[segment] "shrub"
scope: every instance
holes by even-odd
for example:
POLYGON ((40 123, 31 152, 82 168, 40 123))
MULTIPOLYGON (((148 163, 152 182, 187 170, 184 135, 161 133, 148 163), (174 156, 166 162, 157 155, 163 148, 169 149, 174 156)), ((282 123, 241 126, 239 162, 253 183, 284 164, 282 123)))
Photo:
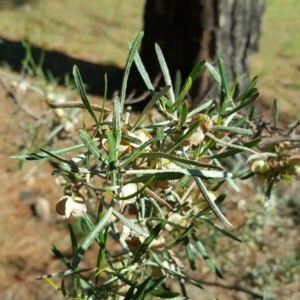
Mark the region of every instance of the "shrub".
POLYGON ((74 65, 73 72, 76 86, 83 103, 50 104, 54 107, 82 107, 88 111, 94 123, 90 128, 84 123, 79 133, 82 143, 65 148, 52 150, 42 149, 42 152, 17 155, 13 158, 32 160, 51 158, 55 174, 62 174, 65 193, 56 205, 57 213, 68 218, 72 216, 80 218, 84 236, 80 243, 72 225, 68 223, 73 254, 72 262, 68 259, 53 245, 52 251, 68 267, 67 271, 41 276, 43 278, 72 276, 72 287, 67 287, 63 278, 60 289, 64 296, 71 296, 77 299, 143 299, 147 295, 163 298, 187 299, 186 282, 201 288, 200 284, 185 274, 184 270, 187 260, 191 269, 196 270, 196 257, 202 257, 216 276, 223 277, 207 253, 201 228, 210 227, 224 235, 238 241, 240 240, 222 227, 232 227, 220 208, 227 195, 219 191, 224 186, 240 191, 233 178, 244 178, 257 173, 267 184, 267 199, 274 184, 282 178, 289 180, 293 175, 299 176, 299 159, 289 156, 288 151, 292 146, 287 137, 278 142, 269 137, 261 141, 260 134, 253 120, 254 108, 245 114, 244 108, 252 104, 259 96, 255 86, 257 78, 253 79, 245 91, 235 97, 235 82, 229 86, 222 58, 218 55, 218 71, 208 61, 201 61, 194 68, 182 86, 178 83, 173 87, 162 52, 156 44, 156 50, 166 86, 156 92, 137 52, 143 34, 141 32, 130 46, 130 50, 124 73, 120 96, 114 99, 114 107, 112 111, 105 108, 105 100, 102 106, 91 104, 86 94, 78 68, 74 65), (137 119, 132 120, 130 107, 125 107, 126 86, 131 66, 134 61, 152 97, 137 119), (191 110, 187 104, 186 98, 193 81, 203 68, 207 68, 221 89, 218 101, 210 100, 191 110), (99 247, 94 269, 80 269, 80 262, 93 242, 99 247), (151 125, 143 122, 150 109, 156 104, 160 119, 151 125), (118 253, 110 251, 107 246, 108 233, 123 247, 118 253), (182 295, 167 288, 166 280, 172 277, 178 280, 182 295), (85 271, 94 271, 94 279, 84 276, 85 271), (261 151, 251 149, 260 143, 266 148, 261 151), (185 249, 185 257, 180 256, 180 247, 185 249), (247 166, 247 160, 252 163, 250 172, 247 166), (72 154, 71 160, 62 156, 72 154), (135 215, 128 216, 129 210, 135 215))

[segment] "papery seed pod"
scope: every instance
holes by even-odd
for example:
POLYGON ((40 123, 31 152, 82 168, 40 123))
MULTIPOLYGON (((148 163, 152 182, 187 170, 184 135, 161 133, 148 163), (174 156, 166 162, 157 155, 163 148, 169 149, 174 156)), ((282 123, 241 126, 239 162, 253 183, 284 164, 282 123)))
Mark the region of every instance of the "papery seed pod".
POLYGON ((264 174, 268 172, 270 168, 270 166, 267 161, 261 160, 257 160, 253 162, 251 166, 251 170, 253 173, 260 174, 264 174))
POLYGON ((202 128, 203 133, 209 132, 212 128, 213 124, 212 121, 208 115, 203 114, 199 113, 200 114, 196 114, 192 117, 191 124, 193 124, 198 121, 200 120, 201 121, 200 126, 201 130, 202 128))
POLYGON ((74 197, 65 195, 59 199, 56 205, 56 212, 60 215, 64 216, 69 219, 70 215, 72 215, 76 217, 80 217, 86 214, 87 208, 85 204, 83 199, 79 197, 74 197))
MULTIPOLYGON (((168 221, 169 221, 175 224, 186 227, 190 225, 190 221, 189 220, 186 216, 182 216, 181 214, 177 213, 172 213, 174 214, 170 214, 169 218, 168 216, 168 221)), ((168 231, 172 232, 170 231, 174 230, 174 226, 170 225, 172 224, 167 224, 165 227, 167 231, 168 231)))
POLYGON ((292 156, 294 157, 290 157, 287 161, 287 165, 288 167, 287 172, 290 176, 291 175, 295 176, 298 181, 300 178, 300 157, 298 156, 292 156))
MULTIPOLYGON (((128 197, 133 194, 137 192, 138 188, 137 184, 132 183, 126 184, 128 185, 123 186, 120 192, 120 197, 125 198, 123 197, 128 197)), ((131 204, 135 202, 137 198, 137 196, 134 196, 129 199, 125 200, 121 200, 120 203, 120 211, 123 212, 126 205, 131 204)))
MULTIPOLYGON (((137 148, 143 144, 148 141, 152 138, 152 136, 149 132, 144 129, 139 129, 135 131, 133 132, 135 133, 131 133, 128 135, 135 137, 141 141, 141 143, 140 145, 132 143, 132 147, 137 148)), ((151 147, 149 146, 144 149, 146 150, 151 150, 151 147)))
POLYGON ((165 242, 166 242, 164 237, 161 234, 160 236, 152 241, 149 246, 149 249, 158 250, 163 250, 165 246, 165 242))
MULTIPOLYGON (((190 137, 181 143, 182 146, 189 146, 189 147, 193 146, 197 146, 204 140, 205 136, 202 129, 200 128, 198 128, 190 137)), ((183 133, 184 134, 190 129, 185 129, 183 133)))
MULTIPOLYGON (((184 209, 187 213, 188 210, 190 215, 193 211, 193 213, 197 213, 204 210, 208 208, 209 206, 206 200, 201 193, 199 196, 199 192, 200 193, 198 188, 194 188, 190 193, 187 198, 186 201, 188 204, 184 209)), ((212 201, 215 201, 216 200, 218 196, 215 192, 209 191, 207 191, 208 195, 212 201)))

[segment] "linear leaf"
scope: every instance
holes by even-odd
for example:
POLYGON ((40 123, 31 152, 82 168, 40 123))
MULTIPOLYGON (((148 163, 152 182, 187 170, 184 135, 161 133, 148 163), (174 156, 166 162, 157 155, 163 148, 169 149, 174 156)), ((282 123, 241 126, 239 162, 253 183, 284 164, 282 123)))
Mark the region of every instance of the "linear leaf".
POLYGON ((51 250, 57 258, 61 260, 68 268, 71 268, 71 265, 68 259, 57 249, 55 245, 52 244, 51 246, 51 250))
POLYGON ((250 136, 254 135, 252 134, 254 133, 250 130, 238 127, 217 126, 213 126, 212 129, 213 131, 226 132, 238 134, 250 136))
POLYGON ((94 120, 97 125, 98 121, 98 120, 90 103, 87 97, 87 95, 84 86, 78 67, 75 65, 73 68, 73 72, 74 80, 76 87, 77 88, 82 100, 82 101, 90 114, 94 120))
POLYGON ((171 161, 178 162, 183 164, 187 164, 199 167, 209 168, 222 170, 225 168, 216 165, 207 163, 203 163, 193 160, 186 159, 172 155, 166 153, 160 152, 145 152, 140 155, 141 158, 147 158, 145 157, 156 158, 163 158, 167 159, 171 161))
POLYGON ((144 299, 145 291, 147 286, 151 280, 151 277, 147 277, 149 278, 145 279, 143 283, 138 286, 135 296, 131 299, 135 300, 140 300, 144 299))
MULTIPOLYGON (((139 72, 146 86, 152 95, 152 92, 154 92, 154 87, 146 70, 140 56, 137 50, 134 56, 134 61, 139 72)), ((129 41, 128 43, 130 50, 132 46, 132 45, 129 41)))
POLYGON ((85 130, 79 130, 79 133, 80 137, 85 145, 98 161, 99 157, 100 159, 100 152, 93 139, 90 138, 90 137, 85 130))
MULTIPOLYGON (((233 149, 226 152, 221 153, 208 156, 205 158, 214 158, 218 159, 228 157, 233 156, 241 152, 246 151, 242 149, 233 149)), ((261 139, 257 139, 243 145, 243 147, 250 148, 251 148, 257 145, 261 142, 261 139)), ((259 153, 255 153, 256 156, 261 157, 261 154, 259 153)), ((264 154, 264 156, 268 156, 266 155, 264 154)))
POLYGON ((171 86, 169 85, 168 85, 165 87, 160 91, 156 93, 153 97, 148 103, 134 124, 132 128, 132 132, 138 126, 148 112, 155 104, 158 100, 170 90, 171 86))
POLYGON ((175 103, 175 98, 170 75, 165 59, 161 50, 161 49, 158 44, 155 44, 155 48, 158 59, 162 73, 164 77, 165 82, 167 86, 170 86, 170 90, 168 91, 169 99, 173 105, 174 101, 175 103))
MULTIPOLYGON (((47 158, 51 157, 50 156, 50 155, 44 152, 39 152, 37 153, 33 153, 19 154, 11 156, 10 158, 14 159, 25 160, 37 160, 47 158)), ((80 145, 75 145, 70 147, 53 150, 49 151, 50 152, 53 154, 57 155, 62 154, 83 148, 86 145, 82 144, 78 144, 80 145)))
POLYGON ((229 88, 228 83, 228 77, 227 77, 225 65, 223 60, 219 52, 217 52, 217 57, 219 70, 220 74, 221 82, 221 87, 223 91, 225 93, 226 99, 224 100, 231 100, 229 88))
POLYGON ((136 38, 132 44, 127 60, 123 77, 122 82, 120 100, 120 111, 122 111, 124 106, 128 79, 129 75, 130 69, 134 60, 134 57, 136 53, 144 34, 143 32, 142 32, 138 34, 136 38))
POLYGON ((249 95, 255 87, 256 85, 258 76, 255 76, 251 81, 244 91, 235 99, 235 102, 237 102, 245 100, 249 95))
POLYGON ((215 224, 211 221, 204 217, 203 217, 200 219, 207 223, 211 226, 215 228, 218 231, 224 235, 238 242, 242 242, 242 240, 241 240, 229 232, 221 228, 216 224, 215 224))
POLYGON ((213 65, 212 65, 208 62, 206 62, 205 65, 217 83, 220 87, 222 87, 220 74, 218 72, 214 67, 213 65))
POLYGON ((241 111, 241 109, 251 104, 258 99, 259 93, 256 89, 253 89, 252 93, 249 96, 249 97, 238 106, 234 108, 229 111, 225 112, 222 116, 224 118, 225 118, 232 114, 236 112, 241 111))
POLYGON ((210 207, 216 216, 220 221, 222 224, 228 227, 232 227, 232 225, 231 224, 221 212, 216 204, 211 198, 206 187, 203 183, 200 178, 194 177, 194 179, 201 192, 207 203, 210 207))
MULTIPOLYGON (((257 152, 247 147, 234 144, 226 142, 217 138, 213 135, 211 133, 207 132, 206 135, 218 143, 222 145, 226 146, 230 148, 238 149, 239 150, 246 151, 262 156, 260 157, 264 157, 264 155, 257 152)), ((214 158, 216 158, 215 156, 214 158)))
POLYGON ((156 176, 159 174, 171 175, 175 173, 176 174, 188 175, 188 176, 204 178, 204 179, 209 178, 223 178, 232 177, 231 173, 230 173, 226 171, 204 170, 192 169, 185 169, 177 168, 175 169, 161 169, 141 170, 127 170, 126 169, 125 174, 135 174, 152 175, 156 176))
POLYGON ((186 256, 189 262, 190 266, 191 269, 195 271, 197 268, 196 269, 196 264, 194 258, 193 253, 190 242, 189 241, 188 237, 187 236, 184 240, 184 241, 186 256))
POLYGON ((201 242, 194 233, 192 233, 192 237, 196 244, 200 253, 200 254, 203 258, 207 264, 208 266, 218 277, 223 279, 223 277, 221 273, 215 265, 209 256, 206 250, 201 242))
POLYGON ((72 269, 73 270, 77 267, 86 251, 95 239, 99 236, 99 232, 106 224, 110 219, 113 210, 113 206, 110 206, 101 220, 88 235, 84 240, 78 250, 72 262, 71 270, 72 269))
POLYGON ((143 243, 140 247, 138 251, 132 261, 131 264, 133 264, 139 260, 142 255, 146 253, 148 248, 150 245, 157 237, 164 228, 168 221, 169 220, 164 220, 158 224, 150 231, 149 236, 145 239, 143 243))

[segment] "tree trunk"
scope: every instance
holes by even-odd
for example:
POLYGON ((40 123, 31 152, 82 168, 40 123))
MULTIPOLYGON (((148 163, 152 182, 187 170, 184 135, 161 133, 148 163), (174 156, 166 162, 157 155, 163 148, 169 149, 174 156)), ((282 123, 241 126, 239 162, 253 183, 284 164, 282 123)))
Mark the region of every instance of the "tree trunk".
MULTIPOLYGON (((184 81, 194 66, 200 61, 205 59, 216 65, 216 51, 220 52, 225 62, 228 77, 231 82, 236 74, 239 79, 238 90, 242 90, 249 81, 249 59, 252 53, 258 50, 261 20, 264 10, 264 0, 150 0, 146 0, 144 19, 144 30, 145 34, 140 53, 146 68, 153 81, 160 71, 154 48, 155 42, 160 45, 168 65, 172 78, 178 69, 181 73, 184 81)), ((217 89, 206 69, 197 78, 190 92, 193 105, 197 105, 204 99, 217 96, 217 89)))

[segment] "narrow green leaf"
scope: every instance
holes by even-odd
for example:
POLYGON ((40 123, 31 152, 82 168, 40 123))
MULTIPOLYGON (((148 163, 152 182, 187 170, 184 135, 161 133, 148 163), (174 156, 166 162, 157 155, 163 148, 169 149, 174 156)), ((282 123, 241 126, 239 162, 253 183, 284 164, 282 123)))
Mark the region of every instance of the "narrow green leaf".
POLYGON ((188 93, 191 87, 193 82, 200 72, 206 63, 206 61, 200 61, 193 69, 186 80, 175 102, 172 107, 173 110, 176 110, 181 104, 184 99, 188 93))
POLYGON ((165 59, 161 50, 161 49, 158 44, 155 44, 155 48, 158 59, 166 85, 171 87, 170 88, 168 92, 169 98, 172 104, 175 102, 175 98, 173 89, 172 84, 171 78, 169 72, 165 59))
POLYGON ((196 265, 190 243, 188 238, 187 236, 184 240, 184 241, 186 256, 189 262, 190 266, 191 269, 195 271, 197 269, 196 266, 196 265))
POLYGON ((234 80, 230 89, 230 98, 231 98, 233 97, 236 90, 236 89, 238 82, 238 75, 235 75, 234 80))
POLYGON ((108 130, 107 133, 107 138, 109 146, 109 163, 115 163, 116 161, 117 156, 116 147, 116 142, 112 132, 108 130))
POLYGON ((182 108, 180 122, 179 126, 182 127, 185 123, 187 119, 188 111, 188 106, 186 102, 184 102, 182 108))
POLYGON ((134 124, 131 131, 134 131, 136 127, 140 124, 143 119, 148 112, 160 98, 164 95, 170 90, 171 86, 169 85, 168 85, 165 87, 160 91, 156 93, 153 97, 148 103, 134 124))
POLYGON ((241 109, 251 104, 258 99, 259 94, 257 90, 253 91, 253 92, 246 100, 242 102, 242 104, 234 108, 229 111, 225 112, 222 116, 224 118, 225 118, 232 114, 236 112, 241 111, 241 109))
MULTIPOLYGON (((89 170, 85 168, 78 167, 74 164, 70 163, 66 163, 60 164, 61 163, 52 162, 52 164, 55 168, 53 174, 56 174, 62 171, 69 173, 82 174, 90 174, 93 173, 89 170)), ((98 172, 93 172, 96 173, 98 172)))
POLYGON ((177 297, 181 294, 180 293, 165 291, 157 290, 153 290, 150 292, 148 292, 152 295, 158 298, 164 299, 181 300, 190 300, 190 298, 182 297, 177 297))
POLYGON ((210 196, 206 187, 203 183, 200 178, 196 177, 194 177, 194 179, 202 194, 205 199, 213 212, 222 224, 226 226, 227 227, 232 227, 232 225, 231 224, 221 212, 216 204, 210 196))
MULTIPOLYGON (((153 93, 155 89, 145 68, 140 57, 139 53, 136 50, 134 57, 134 61, 139 72, 146 86, 152 95, 153 97, 152 91, 153 93)), ((129 42, 128 41, 129 49, 133 48, 132 47, 132 44, 129 42)))
POLYGON ((65 279, 62 279, 61 286, 61 291, 64 297, 67 297, 68 294, 67 294, 65 286, 65 279))
POLYGON ((84 240, 78 250, 72 262, 71 270, 72 269, 73 270, 77 267, 80 262, 86 251, 94 240, 98 237, 99 232, 107 223, 110 219, 113 209, 111 205, 106 212, 102 219, 94 228, 88 235, 84 240))
POLYGON ((213 271, 218 277, 223 279, 223 277, 221 273, 218 269, 214 264, 210 257, 209 256, 205 248, 201 242, 194 233, 192 233, 192 237, 196 244, 200 253, 200 254, 203 258, 207 264, 211 271, 213 271))
POLYGON ((218 72, 214 67, 213 65, 212 65, 208 62, 206 62, 205 65, 217 83, 220 87, 222 87, 220 74, 218 72))
POLYGON ((89 135, 83 130, 79 130, 79 133, 80 137, 85 145, 94 156, 97 159, 99 159, 101 155, 100 156, 100 152, 93 139, 91 139, 89 135))
POLYGON ((138 138, 130 136, 131 135, 122 135, 122 140, 126 141, 130 143, 140 145, 142 144, 141 140, 138 139, 138 138))
MULTIPOLYGON (((50 155, 44 152, 39 152, 37 153, 33 153, 19 154, 11 156, 10 158, 14 159, 23 160, 37 160, 51 157, 50 155)), ((64 148, 49 151, 47 152, 51 152, 51 154, 57 155, 67 153, 72 151, 77 150, 84 147, 86 145, 82 144, 78 144, 70 147, 64 148)))
POLYGON ((175 76, 175 80, 174 89, 175 99, 177 99, 179 95, 181 89, 182 79, 181 72, 178 70, 177 69, 175 76))
POLYGON ((166 250, 172 249, 173 248, 177 245, 184 241, 187 236, 192 232, 195 230, 193 222, 189 227, 187 227, 179 238, 178 238, 172 243, 170 245, 166 246, 166 250))
POLYGON ((224 230, 217 225, 215 224, 211 221, 204 217, 203 217, 200 219, 207 223, 221 233, 225 236, 226 236, 238 242, 242 242, 242 240, 241 240, 229 232, 224 230))
POLYGON ((75 273, 80 273, 85 272, 96 271, 95 268, 88 268, 73 271, 75 270, 70 270, 59 272, 57 272, 45 275, 39 276, 36 279, 40 280, 43 279, 55 277, 63 277, 71 275, 75 273))
POLYGON ((131 263, 132 264, 136 263, 140 258, 142 255, 146 253, 149 246, 160 233, 164 228, 168 221, 169 220, 164 220, 158 224, 151 230, 149 235, 144 241, 140 248, 133 259, 131 263))
MULTIPOLYGON (((94 231, 92 230, 96 227, 95 226, 87 214, 86 214, 80 218, 81 223, 82 221, 82 226, 86 227, 86 228, 89 232, 94 231)), ((101 246, 101 242, 99 237, 96 237, 95 239, 99 246, 101 246)))
POLYGON ((212 131, 222 132, 226 132, 238 134, 250 136, 254 135, 252 134, 254 133, 250 130, 238 127, 217 126, 213 126, 212 129, 212 131))
POLYGON ((265 157, 264 155, 257 152, 247 147, 234 144, 227 142, 224 141, 217 138, 212 134, 208 132, 207 131, 206 135, 218 143, 222 145, 226 146, 230 148, 236 149, 244 151, 246 151, 262 156, 260 157, 265 157))
POLYGON ((126 169, 125 174, 135 175, 133 174, 153 175, 157 177, 160 174, 164 174, 166 179, 168 175, 176 174, 181 174, 181 176, 186 175, 194 177, 198 177, 206 179, 207 178, 225 178, 233 176, 229 172, 225 171, 206 170, 190 169, 185 169, 177 168, 175 169, 161 169, 139 170, 127 170, 126 169))
MULTIPOLYGON (((78 249, 76 237, 72 227, 71 224, 68 223, 68 226, 71 239, 71 243, 73 256, 75 256, 77 252, 77 248, 78 249)), ((78 273, 76 272, 74 272, 73 277, 73 287, 75 291, 77 290, 78 282, 78 273)))
POLYGON ((57 258, 61 260, 68 268, 71 268, 71 265, 68 259, 57 249, 55 245, 51 244, 51 250, 57 258))
POLYGON ((63 162, 67 162, 69 161, 61 157, 56 154, 54 154, 50 151, 47 150, 43 148, 40 148, 40 150, 41 150, 47 154, 50 156, 48 157, 51 157, 63 162))
POLYGON ((178 97, 175 102, 171 108, 174 111, 180 106, 182 102, 185 98, 192 85, 192 81, 193 82, 191 77, 188 77, 183 86, 178 97))
MULTIPOLYGON (((114 210, 112 212, 121 223, 136 232, 138 234, 147 237, 149 236, 149 233, 145 230, 139 226, 136 225, 133 221, 134 220, 130 220, 125 217, 120 213, 114 210)), ((102 198, 98 197, 98 198, 103 206, 108 209, 110 207, 102 198)))
MULTIPOLYGON (((153 295, 152 292, 153 291, 157 289, 159 287, 164 283, 165 283, 165 282, 167 278, 166 276, 159 276, 161 277, 152 278, 152 279, 148 284, 146 289, 146 293, 149 293, 153 295)), ((162 290, 161 292, 163 292, 162 290)))
POLYGON ((205 102, 194 109, 190 112, 188 114, 187 118, 191 118, 194 115, 205 110, 206 109, 213 106, 214 105, 214 101, 213 100, 209 100, 205 102))
POLYGON ((123 111, 123 109, 125 101, 126 91, 127 87, 127 83, 129 75, 130 70, 136 53, 144 34, 143 32, 142 32, 138 34, 136 38, 132 44, 127 60, 123 77, 121 89, 120 102, 120 111, 123 111))
POLYGON ((121 115, 122 111, 121 110, 120 101, 118 97, 117 96, 114 100, 113 116, 112 121, 112 126, 113 130, 121 130, 121 115))
MULTIPOLYGON (((245 151, 246 150, 240 149, 234 149, 218 154, 211 155, 206 157, 207 158, 213 158, 218 159, 233 156, 237 154, 238 153, 245 151)), ((247 148, 251 148, 257 145, 261 142, 261 139, 257 139, 250 142, 244 144, 243 147, 247 148)), ((259 157, 261 157, 261 155, 262 154, 258 153, 253 154, 256 155, 259 157)))
POLYGON ((137 177, 130 178, 123 182, 123 184, 134 183, 143 183, 146 185, 150 180, 153 182, 163 181, 168 180, 177 180, 182 178, 184 176, 180 173, 169 173, 155 174, 155 172, 151 173, 153 174, 139 176, 137 177))
POLYGON ((94 120, 97 125, 98 121, 93 109, 87 97, 87 95, 82 80, 78 67, 75 65, 73 68, 73 72, 74 80, 76 87, 81 97, 83 103, 94 120))
POLYGON ((79 279, 80 285, 83 291, 88 295, 88 299, 91 300, 95 300, 99 299, 99 298, 96 292, 96 286, 90 281, 88 281, 84 279, 79 279))
MULTIPOLYGON (((230 96, 228 81, 227 73, 226 72, 226 68, 223 60, 219 52, 217 52, 217 57, 218 65, 220 73, 221 83, 221 87, 224 93, 226 98, 223 100, 232 100, 230 96)), ((221 103, 222 105, 222 102, 221 103)))
POLYGON ((124 299, 125 300, 132 300, 134 296, 134 290, 136 289, 137 285, 137 284, 138 283, 134 282, 126 293, 126 295, 124 299))
POLYGON ((243 101, 248 98, 250 94, 251 94, 256 85, 258 76, 255 76, 251 81, 244 91, 238 96, 235 100, 236 103, 242 101, 243 101))
POLYGON ((195 286, 202 289, 203 287, 197 282, 186 276, 180 272, 178 271, 173 270, 169 268, 166 268, 159 258, 157 254, 153 252, 152 251, 152 256, 157 264, 163 269, 166 273, 176 277, 182 279, 187 282, 190 283, 195 286))
POLYGON ((266 215, 269 206, 269 202, 271 195, 272 189, 276 181, 277 177, 278 176, 273 175, 273 177, 271 181, 269 182, 265 192, 265 196, 264 209, 266 215))
POLYGON ((77 244, 77 240, 73 229, 71 225, 71 224, 68 223, 68 225, 71 241, 73 255, 75 255, 77 251, 78 247, 77 244))
POLYGON ((138 286, 137 290, 133 299, 134 300, 140 300, 144 299, 145 294, 146 296, 145 291, 147 286, 151 280, 151 277, 147 277, 149 278, 145 279, 143 283, 138 286))

